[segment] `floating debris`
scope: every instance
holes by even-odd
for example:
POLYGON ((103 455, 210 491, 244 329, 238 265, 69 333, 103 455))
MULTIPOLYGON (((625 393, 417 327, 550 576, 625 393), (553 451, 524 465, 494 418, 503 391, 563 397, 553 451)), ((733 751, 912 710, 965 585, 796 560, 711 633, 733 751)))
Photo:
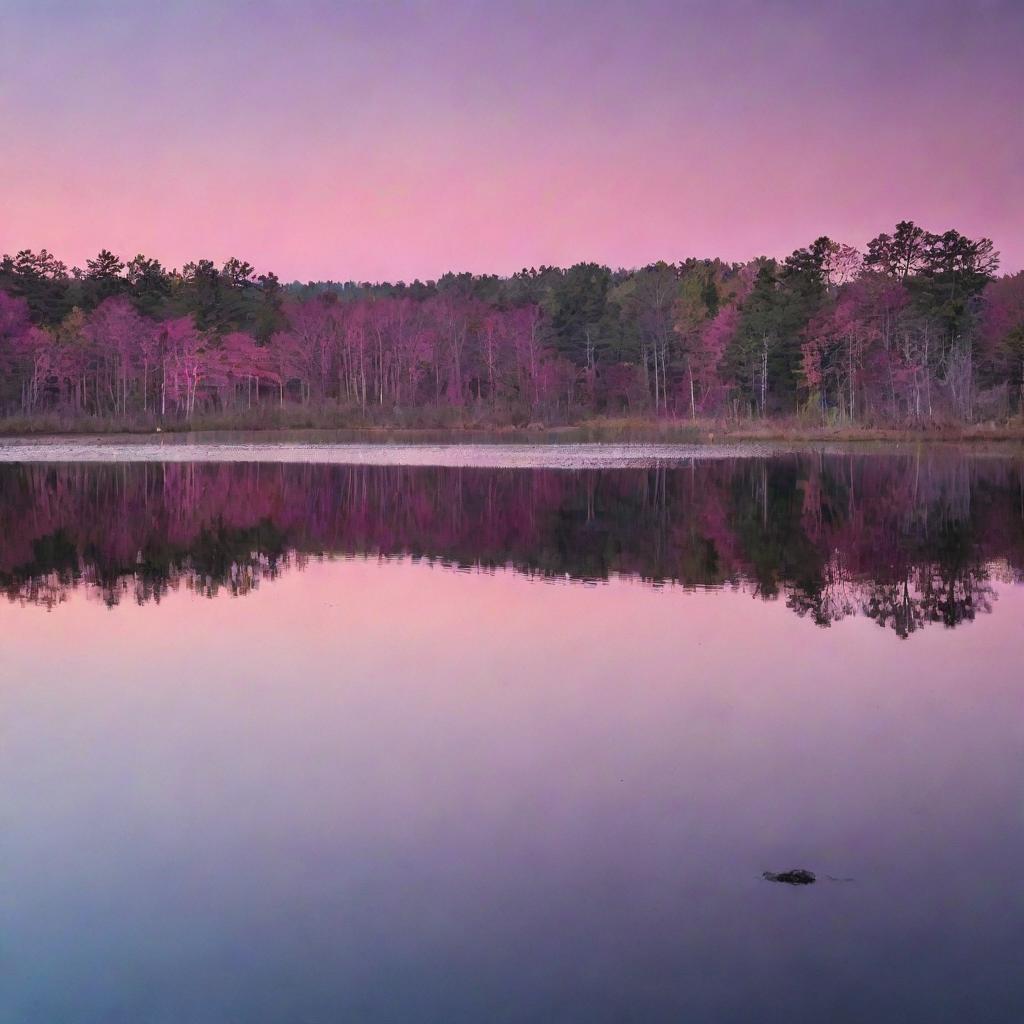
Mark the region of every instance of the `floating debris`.
POLYGON ((775 873, 768 871, 763 872, 763 878, 769 881, 793 885, 808 885, 816 882, 816 877, 814 873, 805 869, 794 869, 780 873, 775 873))

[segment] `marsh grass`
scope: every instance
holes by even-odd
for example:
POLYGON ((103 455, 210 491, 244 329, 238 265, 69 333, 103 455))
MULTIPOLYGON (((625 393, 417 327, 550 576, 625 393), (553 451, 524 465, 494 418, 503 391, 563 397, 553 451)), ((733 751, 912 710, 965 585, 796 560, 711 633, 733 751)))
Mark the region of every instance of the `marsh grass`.
POLYGON ((456 441, 486 436, 493 439, 550 442, 608 442, 717 443, 763 441, 770 442, 987 441, 1024 441, 1024 417, 970 424, 937 422, 912 426, 874 425, 814 422, 805 417, 728 420, 699 420, 645 417, 590 417, 558 424, 502 422, 470 410, 451 407, 381 410, 377 415, 346 407, 286 406, 201 414, 188 419, 163 419, 151 416, 105 417, 64 415, 57 413, 28 417, 14 416, 0 419, 0 436, 81 435, 226 432, 342 431, 368 438, 386 438, 424 434, 456 441))

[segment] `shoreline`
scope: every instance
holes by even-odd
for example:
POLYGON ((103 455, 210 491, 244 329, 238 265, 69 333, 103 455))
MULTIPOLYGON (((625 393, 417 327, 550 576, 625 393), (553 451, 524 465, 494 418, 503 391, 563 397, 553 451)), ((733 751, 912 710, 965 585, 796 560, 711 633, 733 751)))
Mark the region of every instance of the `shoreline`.
POLYGON ((533 445, 564 444, 671 444, 713 448, 782 444, 837 444, 855 446, 880 444, 977 445, 1024 446, 1024 421, 919 428, 887 427, 825 426, 785 420, 747 423, 727 423, 711 421, 662 421, 635 419, 596 419, 568 425, 490 426, 473 425, 412 427, 393 425, 239 424, 211 421, 196 424, 174 423, 161 426, 87 422, 57 423, 50 421, 0 423, 0 445, 15 446, 54 442, 117 443, 164 442, 173 444, 245 442, 249 444, 311 443, 360 444, 510 444, 533 445))

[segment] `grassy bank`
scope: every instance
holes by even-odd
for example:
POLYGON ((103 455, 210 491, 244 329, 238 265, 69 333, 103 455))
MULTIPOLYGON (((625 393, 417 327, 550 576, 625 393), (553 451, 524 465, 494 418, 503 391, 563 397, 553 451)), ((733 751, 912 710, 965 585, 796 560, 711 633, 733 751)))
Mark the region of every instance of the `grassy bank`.
POLYGON ((428 437, 432 440, 496 439, 529 441, 710 443, 747 442, 910 442, 917 441, 966 442, 1024 441, 1024 418, 976 424, 934 424, 911 426, 864 426, 853 424, 822 424, 800 418, 753 420, 700 420, 634 417, 596 417, 563 424, 498 425, 450 410, 438 410, 435 415, 396 416, 379 421, 344 410, 289 407, 266 412, 200 415, 189 421, 133 417, 65 417, 58 414, 0 419, 0 437, 71 436, 118 434, 187 434, 244 431, 271 436, 285 432, 336 432, 364 440, 428 437))

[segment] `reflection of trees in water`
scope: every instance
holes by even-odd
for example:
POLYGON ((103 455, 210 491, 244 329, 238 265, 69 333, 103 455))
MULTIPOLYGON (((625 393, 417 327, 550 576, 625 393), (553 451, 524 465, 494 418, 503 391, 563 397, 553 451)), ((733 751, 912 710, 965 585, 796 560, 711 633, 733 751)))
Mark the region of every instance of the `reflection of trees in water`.
POLYGON ((804 527, 818 549, 830 552, 817 586, 796 587, 788 598, 792 608, 824 625, 850 614, 862 614, 905 637, 930 622, 953 626, 990 610, 995 594, 992 582, 995 559, 1002 559, 1002 580, 1020 579, 1023 522, 1021 467, 1017 464, 945 457, 847 460, 843 471, 835 465, 817 466, 805 489, 804 527))
POLYGON ((184 586, 201 594, 243 594, 314 555, 410 556, 478 569, 509 566, 532 575, 598 580, 617 574, 690 587, 740 586, 765 599, 784 598, 789 607, 823 626, 853 613, 865 615, 904 636, 929 623, 958 624, 992 608, 994 562, 1002 579, 1019 579, 1024 561, 1024 514, 1021 464, 935 453, 927 456, 791 456, 777 459, 696 461, 685 468, 581 472, 264 464, 13 465, 0 468, 0 585, 13 600, 53 605, 77 585, 87 587, 112 606, 128 597, 142 603, 184 586))
POLYGON ((952 572, 939 565, 925 565, 915 568, 904 580, 889 582, 833 578, 824 583, 820 590, 808 592, 797 588, 791 592, 786 604, 800 615, 807 615, 820 625, 828 625, 849 615, 858 614, 874 619, 879 625, 892 629, 904 638, 929 623, 940 623, 950 627, 973 619, 978 612, 991 612, 995 592, 989 581, 989 568, 983 563, 952 572))

